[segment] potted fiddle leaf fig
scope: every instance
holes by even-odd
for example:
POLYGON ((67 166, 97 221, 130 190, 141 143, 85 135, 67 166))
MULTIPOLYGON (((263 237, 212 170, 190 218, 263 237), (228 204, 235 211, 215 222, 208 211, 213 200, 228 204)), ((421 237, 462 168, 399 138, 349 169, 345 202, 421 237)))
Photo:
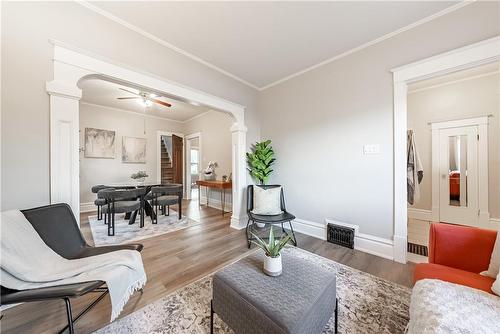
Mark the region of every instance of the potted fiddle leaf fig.
POLYGON ((247 153, 247 158, 248 170, 253 178, 261 184, 266 184, 270 175, 273 171, 272 166, 276 160, 274 156, 274 152, 271 144, 271 140, 267 140, 262 142, 257 142, 253 145, 252 150, 254 152, 247 153))
POLYGON ((270 276, 277 276, 281 275, 282 271, 282 263, 281 252, 285 245, 292 239, 291 235, 286 234, 278 239, 275 238, 274 233, 273 227, 271 226, 269 234, 269 238, 268 242, 266 242, 253 233, 252 234, 255 240, 250 241, 260 248, 265 252, 265 256, 263 272, 270 276))

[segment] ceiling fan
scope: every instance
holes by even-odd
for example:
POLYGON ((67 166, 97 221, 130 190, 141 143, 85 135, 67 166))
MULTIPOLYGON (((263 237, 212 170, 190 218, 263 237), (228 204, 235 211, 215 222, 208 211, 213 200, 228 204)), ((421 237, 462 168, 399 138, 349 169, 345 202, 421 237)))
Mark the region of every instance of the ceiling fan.
POLYGON ((119 89, 129 93, 137 96, 129 97, 118 97, 117 99, 121 100, 134 99, 140 99, 139 102, 144 106, 148 107, 152 105, 154 103, 159 104, 166 107, 171 107, 171 104, 160 100, 159 99, 155 99, 156 95, 141 91, 137 93, 123 88, 119 88, 119 89))

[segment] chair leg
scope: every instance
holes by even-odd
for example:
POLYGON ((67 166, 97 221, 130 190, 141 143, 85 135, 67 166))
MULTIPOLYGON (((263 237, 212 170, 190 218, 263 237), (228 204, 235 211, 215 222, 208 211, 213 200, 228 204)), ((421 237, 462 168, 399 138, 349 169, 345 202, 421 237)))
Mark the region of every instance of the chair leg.
POLYGON ((107 224, 107 218, 108 214, 106 214, 108 213, 104 214, 104 224, 107 224))
POLYGON ((115 214, 113 211, 112 215, 111 219, 112 218, 111 224, 112 226, 112 236, 116 235, 115 234, 115 214))
POLYGON ((68 297, 63 300, 65 301, 67 316, 69 333, 72 334, 74 334, 74 326, 72 314, 71 303, 68 297))
POLYGON ((248 247, 250 250, 251 246, 251 238, 249 232, 250 221, 252 220, 248 219, 247 221, 246 230, 246 235, 248 247))
POLYGON ((284 233, 286 233, 286 230, 285 232, 283 221, 281 224, 283 234, 284 233))
POLYGON ((289 221, 290 228, 293 236, 293 241, 295 246, 297 246, 297 240, 293 230, 292 223, 293 222, 289 221))
POLYGON ((170 207, 168 204, 167 209, 167 216, 170 216, 170 207))
POLYGON ((100 219, 102 218, 100 214, 101 212, 99 204, 97 207, 97 220, 102 220, 100 219))

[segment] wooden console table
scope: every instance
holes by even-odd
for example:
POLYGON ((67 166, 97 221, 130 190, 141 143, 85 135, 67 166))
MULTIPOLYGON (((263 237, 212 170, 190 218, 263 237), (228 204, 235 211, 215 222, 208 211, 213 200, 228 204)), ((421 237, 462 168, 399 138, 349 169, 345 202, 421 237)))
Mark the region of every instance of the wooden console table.
POLYGON ((232 189, 232 183, 231 181, 225 182, 218 180, 207 181, 203 180, 199 180, 195 182, 198 187, 198 196, 199 206, 201 206, 201 194, 200 190, 202 186, 206 187, 206 192, 207 204, 205 205, 209 206, 209 189, 213 188, 214 189, 219 189, 221 193, 221 202, 222 216, 224 216, 225 194, 226 189, 232 189))

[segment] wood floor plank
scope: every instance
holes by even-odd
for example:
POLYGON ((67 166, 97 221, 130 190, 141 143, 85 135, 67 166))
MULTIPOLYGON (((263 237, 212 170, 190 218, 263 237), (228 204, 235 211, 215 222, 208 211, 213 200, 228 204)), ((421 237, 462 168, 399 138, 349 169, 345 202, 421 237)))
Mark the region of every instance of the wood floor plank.
MULTIPOLYGON (((244 230, 237 230, 230 228, 230 214, 222 217, 219 210, 204 206, 199 208, 196 201, 183 201, 183 214, 199 222, 199 225, 139 241, 145 246, 142 255, 148 281, 143 293, 134 293, 121 316, 129 314, 169 294, 182 287, 216 271, 226 265, 239 259, 255 249, 248 250, 244 230)), ((404 265, 369 254, 335 245, 309 236, 297 234, 299 247, 338 262, 405 286, 411 286, 414 265, 410 263, 404 265)), ((66 325, 64 305, 62 301, 27 303, 2 311, 1 333, 54 333, 66 325)), ((109 322, 110 312, 110 302, 108 296, 76 324, 77 333, 90 333, 104 326, 109 322)), ((81 218, 81 229, 86 240, 93 245, 93 240, 87 217, 96 213, 82 213, 81 218)), ((92 299, 92 296, 84 296, 73 301, 75 315, 92 299)), ((172 209, 171 214, 176 214, 172 209)))

